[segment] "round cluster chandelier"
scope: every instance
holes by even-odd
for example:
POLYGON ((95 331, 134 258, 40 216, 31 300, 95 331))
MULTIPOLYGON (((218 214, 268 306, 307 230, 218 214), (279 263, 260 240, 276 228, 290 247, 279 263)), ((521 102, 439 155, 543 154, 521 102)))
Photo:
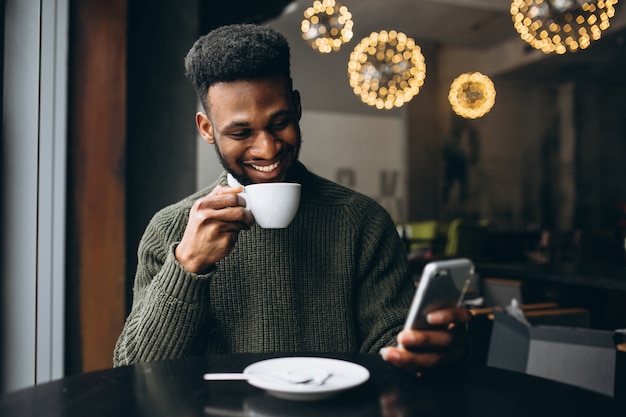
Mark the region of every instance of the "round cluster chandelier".
POLYGON ((322 1, 316 0, 312 6, 307 8, 304 13, 304 19, 301 24, 302 37, 315 49, 322 53, 328 53, 339 50, 342 44, 349 42, 353 35, 352 29, 353 25, 352 16, 347 7, 342 5, 334 0, 324 0, 322 1))
POLYGON ((490 111, 495 103, 496 91, 493 83, 489 77, 478 72, 460 74, 452 83, 449 92, 448 98, 454 112, 458 115, 465 118, 473 119, 481 117, 490 111))
POLYGON ((614 6, 619 0, 513 0, 510 9, 515 28, 525 42, 547 54, 552 53, 562 54, 587 48, 591 42, 600 39, 602 32, 608 28, 615 11, 614 6))
POLYGON ((413 98, 419 91, 424 82, 426 71, 425 61, 420 48, 413 39, 403 33, 392 31, 373 32, 356 46, 350 56, 348 64, 348 72, 350 84, 355 94, 360 97, 363 102, 379 109, 390 109, 394 107, 399 107, 413 98))

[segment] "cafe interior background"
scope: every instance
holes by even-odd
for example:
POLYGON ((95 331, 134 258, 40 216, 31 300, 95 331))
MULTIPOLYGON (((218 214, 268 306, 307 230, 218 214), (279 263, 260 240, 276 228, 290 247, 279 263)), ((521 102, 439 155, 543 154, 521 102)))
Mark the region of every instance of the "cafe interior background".
MULTIPOLYGON (((623 266, 626 222, 626 92, 626 16, 620 3, 601 39, 576 52, 543 53, 522 40, 513 26, 509 0, 343 0, 353 19, 353 39, 328 54, 313 49, 300 33, 303 13, 313 2, 284 0, 219 2, 204 0, 57 0, 49 2, 6 0, 3 11, 2 239, 2 391, 74 373, 111 367, 113 347, 129 307, 138 240, 151 216, 159 209, 212 182, 221 169, 212 149, 197 138, 193 116, 199 103, 183 72, 183 57, 197 36, 213 27, 234 22, 264 22, 282 31, 291 42, 293 82, 302 95, 303 162, 312 170, 373 197, 385 207, 399 225, 427 222, 448 225, 457 218, 487 225, 489 236, 505 236, 479 255, 486 261, 534 262, 549 261, 598 263, 623 266), (415 40, 425 61, 425 77, 418 93, 402 106, 382 110, 362 102, 349 84, 348 63, 360 40, 382 30, 401 32, 415 40), (457 116, 448 98, 451 83, 462 74, 475 72, 488 76, 495 89, 495 105, 485 114, 474 119, 457 116), (443 156, 455 138, 463 169, 453 171, 449 182, 444 174, 451 161, 443 156), (553 259, 537 258, 542 231, 550 231, 553 259)), ((624 292, 608 293, 602 299, 604 326, 624 326, 624 292)))

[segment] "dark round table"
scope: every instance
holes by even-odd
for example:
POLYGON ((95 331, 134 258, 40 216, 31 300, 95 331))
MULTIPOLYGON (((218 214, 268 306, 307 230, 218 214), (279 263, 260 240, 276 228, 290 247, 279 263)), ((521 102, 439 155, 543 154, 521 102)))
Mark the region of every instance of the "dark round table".
POLYGON ((3 395, 0 402, 0 417, 34 416, 131 417, 180 417, 209 416, 250 417, 254 416, 325 417, 377 416, 390 417, 431 416, 522 417, 626 416, 626 405, 621 401, 567 385, 522 374, 473 364, 462 370, 418 377, 409 374, 381 360, 377 354, 318 355, 352 361, 364 365, 372 375, 366 383, 329 399, 317 401, 294 401, 275 398, 243 381, 203 381, 204 372, 239 372, 253 362, 277 356, 310 356, 302 355, 237 354, 199 357, 141 364, 71 376, 3 395))

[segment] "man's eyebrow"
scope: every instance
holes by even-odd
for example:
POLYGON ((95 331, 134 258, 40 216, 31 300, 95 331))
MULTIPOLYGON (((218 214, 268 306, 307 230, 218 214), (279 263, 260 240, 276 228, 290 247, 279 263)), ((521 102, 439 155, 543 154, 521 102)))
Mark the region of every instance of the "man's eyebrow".
POLYGON ((272 114, 270 118, 273 119, 275 119, 279 117, 287 116, 291 116, 292 114, 292 112, 288 110, 281 110, 272 114))
MULTIPOLYGON (((221 130, 224 130, 234 128, 245 127, 249 127, 250 123, 246 121, 233 121, 227 125, 221 130)), ((270 120, 274 120, 281 117, 287 116, 291 117, 293 114, 290 110, 280 110, 270 115, 270 120)))
POLYGON ((244 121, 238 122, 239 121, 234 121, 225 126, 224 129, 234 128, 239 127, 248 127, 249 125, 249 123, 244 121))

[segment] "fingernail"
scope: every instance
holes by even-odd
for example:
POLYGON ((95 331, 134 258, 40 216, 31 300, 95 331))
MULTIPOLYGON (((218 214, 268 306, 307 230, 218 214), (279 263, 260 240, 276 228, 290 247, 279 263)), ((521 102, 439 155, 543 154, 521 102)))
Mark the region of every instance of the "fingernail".
POLYGON ((399 335, 404 344, 413 344, 417 342, 418 340, 415 336, 413 332, 405 331, 404 331, 399 335))
POLYGON ((383 347, 379 352, 383 360, 387 361, 391 361, 398 360, 399 358, 399 353, 389 347, 383 347))
POLYGON ((426 320, 428 324, 432 324, 432 321, 433 317, 432 312, 431 314, 427 314, 426 316, 426 320))
POLYGON ((426 316, 426 321, 429 322, 427 323, 432 325, 436 324, 440 324, 440 318, 438 314, 436 313, 431 313, 426 316))
POLYGON ((383 360, 387 360, 387 356, 389 352, 389 348, 387 347, 383 347, 379 352, 383 360))

